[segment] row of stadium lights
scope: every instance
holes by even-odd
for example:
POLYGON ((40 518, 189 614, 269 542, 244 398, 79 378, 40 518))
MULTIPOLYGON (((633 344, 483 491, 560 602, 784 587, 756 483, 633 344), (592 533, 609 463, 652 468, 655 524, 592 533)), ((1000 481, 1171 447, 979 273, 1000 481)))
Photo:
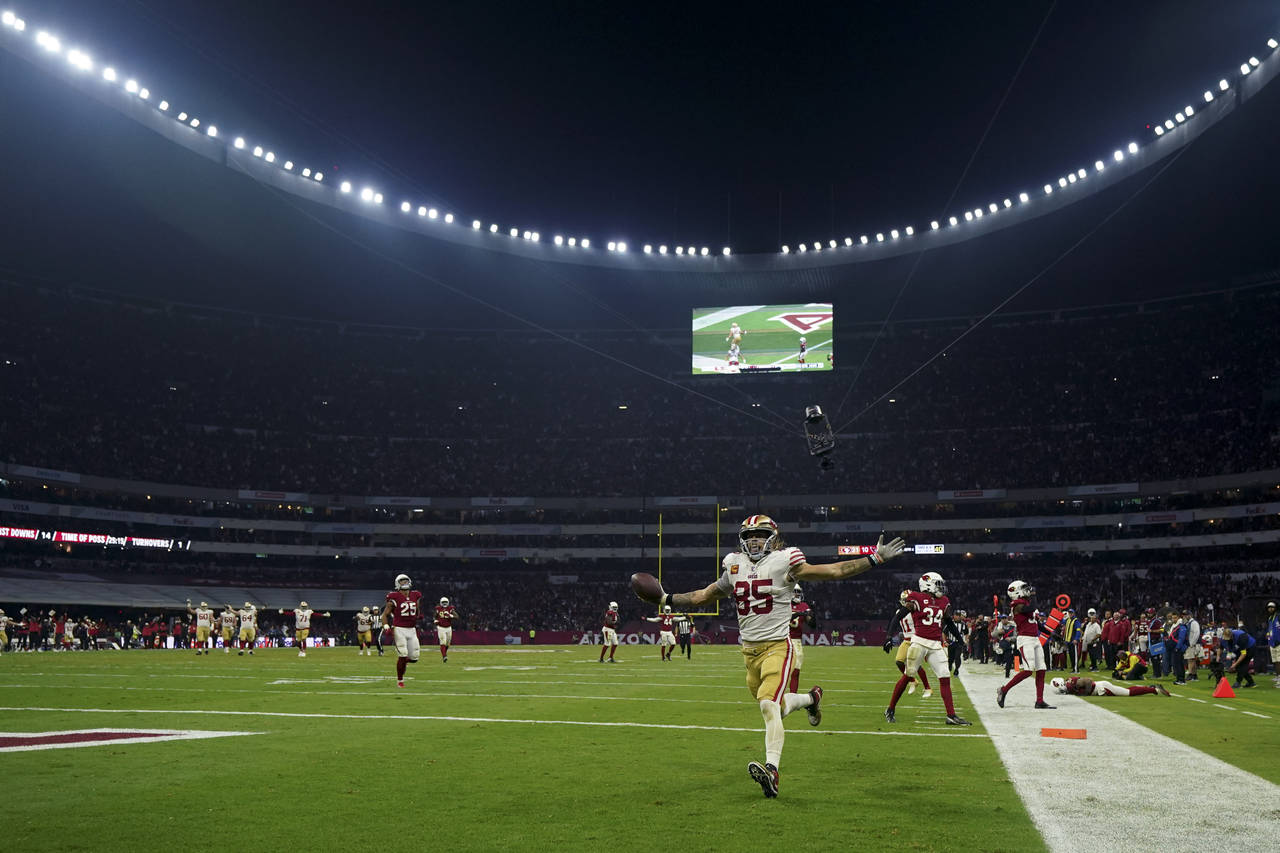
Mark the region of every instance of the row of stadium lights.
MULTIPOLYGON (((961 220, 972 222, 1015 206, 1012 198, 1005 197, 1002 203, 991 202, 984 208, 980 206, 948 218, 947 227, 958 227, 961 220)), ((644 244, 643 253, 707 258, 711 252, 708 247, 658 245, 644 244)), ((1195 116, 1194 107, 1187 105, 1172 117, 1153 126, 1154 136, 1159 137, 1195 116)), ((78 49, 66 51, 67 61, 80 71, 91 72, 95 66, 89 55, 78 49)), ((879 243, 915 236, 914 227, 909 225, 904 228, 875 233, 874 242, 879 243)), ((58 38, 40 30, 36 35, 36 43, 52 55, 62 53, 62 46, 58 38)), ((442 218, 437 208, 417 205, 417 216, 452 224, 455 220, 454 213, 445 213, 442 218)), ((26 31, 26 22, 11 11, 4 11, 0 16, 0 24, 18 33, 26 31)), ((591 239, 555 235, 553 241, 556 246, 591 249, 591 239)), ((1057 179, 1057 188, 1062 189, 1087 179, 1089 172, 1083 167, 1057 179)), ((508 237, 537 243, 542 240, 539 232, 512 227, 507 231, 508 237)), ((125 90, 145 101, 150 100, 150 91, 133 79, 126 79, 122 85, 125 90)), ((383 193, 364 186, 358 196, 363 202, 381 205, 384 200, 383 193)), ((1129 142, 1125 150, 1118 149, 1111 154, 1114 163, 1123 163, 1127 154, 1136 155, 1140 149, 1136 142, 1129 142)), ((195 129, 201 128, 201 120, 182 111, 175 113, 176 120, 195 129)), ((251 151, 254 156, 272 164, 278 162, 275 153, 255 145, 251 151)), ((799 253, 820 252, 825 247, 822 241, 815 241, 810 244, 800 243, 794 250, 799 253)), ((1257 56, 1252 56, 1239 66, 1241 77, 1246 76, 1261 63, 1257 56)), ((626 241, 609 241, 606 246, 608 251, 621 254, 629 252, 626 241)), ((299 174, 318 182, 323 182, 323 173, 304 166, 299 174)), ((102 79, 116 84, 120 78, 113 67, 103 67, 102 79)), ((344 180, 338 188, 343 195, 355 192, 352 183, 344 180)), ((204 133, 211 138, 219 137, 216 125, 204 125, 204 133)), ((416 207, 407 200, 401 202, 400 211, 411 215, 416 207)), ((238 150, 247 149, 244 137, 236 137, 232 145, 238 150)), ((1094 163, 1094 172, 1101 173, 1108 165, 1101 158, 1094 163)), ((156 106, 161 112, 170 113, 170 103, 161 99, 156 106)), ((1227 92, 1231 86, 1225 78, 1218 82, 1219 93, 1227 92)), ((1043 188, 1044 196, 1052 195, 1055 190, 1054 183, 1046 183, 1043 188)), ((502 230, 497 223, 487 225, 488 233, 498 235, 502 230)), ((1216 97, 1211 89, 1203 93, 1204 103, 1211 103, 1216 97)), ((1027 191, 1018 194, 1019 205, 1032 201, 1027 191)), ((295 168, 293 161, 285 159, 280 166, 291 173, 295 168)), ((471 222, 472 230, 480 231, 486 228, 478 218, 471 222)), ((864 233, 856 243, 869 246, 873 239, 864 233)), ((1272 51, 1280 47, 1275 37, 1265 42, 1272 51)), ((824 244, 827 249, 837 249, 840 245, 834 238, 824 244)), ((937 220, 932 220, 929 228, 935 232, 944 226, 937 220)), ((844 248, 856 245, 852 237, 844 237, 844 248)), ((786 256, 794 251, 789 245, 783 245, 780 252, 786 256)), ((725 245, 720 252, 724 256, 731 255, 731 248, 725 245)))

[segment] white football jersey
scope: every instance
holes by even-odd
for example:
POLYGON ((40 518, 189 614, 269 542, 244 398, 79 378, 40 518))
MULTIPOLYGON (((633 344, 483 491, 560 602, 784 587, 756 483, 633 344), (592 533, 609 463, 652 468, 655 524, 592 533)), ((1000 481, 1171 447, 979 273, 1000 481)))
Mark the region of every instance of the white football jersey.
POLYGON ((256 628, 256 619, 257 613, 255 609, 246 609, 242 608, 238 612, 241 628, 256 628))
POLYGON ((306 609, 295 609, 294 613, 295 617, 295 628, 303 630, 309 629, 311 618, 314 611, 310 608, 306 609))
POLYGON ((738 619, 741 641, 752 643, 788 639, 795 580, 790 575, 791 570, 806 562, 804 554, 797 548, 791 547, 770 552, 754 564, 745 553, 731 552, 722 561, 723 572, 717 582, 718 588, 734 600, 738 619))
POLYGON ((364 632, 372 630, 373 618, 372 614, 362 613, 358 613, 355 618, 357 631, 364 632))
POLYGON ((202 608, 195 609, 196 623, 198 627, 203 627, 208 628, 212 626, 213 618, 214 615, 212 609, 202 608))

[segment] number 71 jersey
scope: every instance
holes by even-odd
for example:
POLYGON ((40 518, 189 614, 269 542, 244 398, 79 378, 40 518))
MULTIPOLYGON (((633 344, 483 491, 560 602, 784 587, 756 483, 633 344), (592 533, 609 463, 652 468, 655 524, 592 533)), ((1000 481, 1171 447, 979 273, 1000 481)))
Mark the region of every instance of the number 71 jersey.
POLYGON ((754 564, 745 553, 733 552, 727 555, 722 562, 723 572, 717 582, 718 588, 735 601, 741 640, 745 642, 755 643, 789 638, 791 607, 795 582, 789 572, 805 563, 805 555, 797 548, 791 547, 776 551, 771 551, 754 564))

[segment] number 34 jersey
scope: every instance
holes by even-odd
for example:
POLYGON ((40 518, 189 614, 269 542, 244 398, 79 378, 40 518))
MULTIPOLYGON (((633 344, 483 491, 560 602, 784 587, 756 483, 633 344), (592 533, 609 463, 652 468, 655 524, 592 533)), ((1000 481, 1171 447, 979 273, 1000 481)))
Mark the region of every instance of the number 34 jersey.
POLYGON ((934 596, 930 593, 913 591, 906 594, 904 604, 913 611, 903 618, 904 630, 909 625, 914 635, 912 642, 925 641, 918 644, 933 648, 940 648, 943 640, 942 623, 943 615, 949 605, 949 599, 945 596, 934 596))
POLYGON ((786 639, 790 631, 791 607, 795 582, 789 573, 806 562, 805 555, 797 548, 791 547, 770 552, 754 564, 745 553, 733 552, 727 555, 722 562, 723 572, 717 582, 717 587, 735 601, 741 640, 747 643, 756 643, 786 639))

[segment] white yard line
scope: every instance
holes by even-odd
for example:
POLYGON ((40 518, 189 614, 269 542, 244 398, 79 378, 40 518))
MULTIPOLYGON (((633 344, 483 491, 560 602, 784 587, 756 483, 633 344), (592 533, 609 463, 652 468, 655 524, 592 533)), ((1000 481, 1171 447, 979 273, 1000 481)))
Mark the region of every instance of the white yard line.
MULTIPOLYGON (((778 366, 800 357, 798 351, 769 364, 769 366, 778 366)), ((806 355, 823 347, 831 344, 832 340, 827 340, 808 347, 806 355)))
POLYGON ((755 305, 753 306, 736 306, 725 308, 699 318, 692 322, 692 331, 697 331, 766 307, 765 305, 755 305))
POLYGON ((1130 853, 1165 853, 1207 846, 1236 853, 1274 850, 1275 812, 1268 808, 1232 810, 1228 820, 1222 816, 1222 791, 1248 791, 1252 802, 1269 803, 1280 801, 1279 786, 1106 709, 1106 703, 1154 703, 1171 701, 1161 696, 1085 698, 1054 695, 1046 682, 1046 698, 1057 710, 1034 710, 1034 682, 1028 678, 1010 693, 1004 709, 997 708, 994 691, 1005 681, 1000 673, 964 669, 960 678, 1031 818, 1051 851, 1076 851, 1100 837, 1110 839, 1130 853), (1079 741, 1040 736, 1041 727, 1086 729, 1088 738, 1079 741), (1171 788, 1170 779, 1213 778, 1214 785, 1178 784, 1171 788), (1170 837, 1167 816, 1175 814, 1176 837, 1170 837), (1105 836, 1097 836, 1090 827, 1107 826, 1105 836), (1157 762, 1161 772, 1142 772, 1157 762))
MULTIPOLYGON (((142 709, 114 709, 35 707, 0 707, 0 711, 17 711, 108 714, 202 715, 318 719, 365 720, 398 720, 520 724, 586 727, 656 729, 759 733, 761 728, 731 727, 647 723, 624 721, 610 722, 604 721, 547 720, 508 718, 484 718, 453 716, 302 713, 255 711, 142 709)), ((788 735, 804 734, 987 738, 985 734, 975 734, 885 731, 841 730, 810 728, 788 729, 788 735)))

